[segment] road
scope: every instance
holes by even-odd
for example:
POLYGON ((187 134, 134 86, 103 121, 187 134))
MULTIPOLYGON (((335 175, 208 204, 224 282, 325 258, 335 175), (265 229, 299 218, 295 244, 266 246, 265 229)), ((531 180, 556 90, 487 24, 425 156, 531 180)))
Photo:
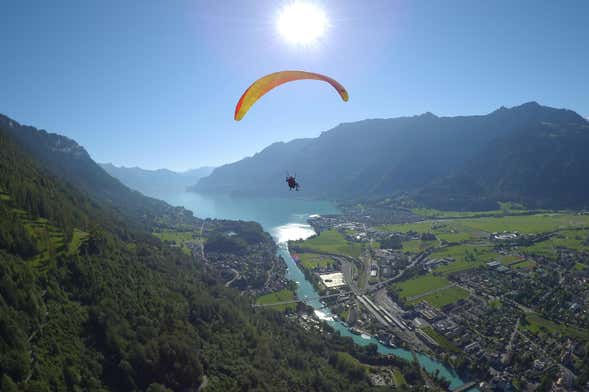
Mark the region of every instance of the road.
MULTIPOLYGON (((359 258, 362 263, 363 267, 362 275, 359 276, 358 283, 358 287, 362 289, 367 289, 370 276, 372 261, 371 253, 372 249, 373 242, 372 238, 369 238, 369 248, 364 250, 364 254, 359 258)), ((365 224, 363 224, 364 233, 367 235, 367 230, 365 224)))
POLYGON ((204 219, 200 230, 200 240, 201 256, 204 261, 207 261, 206 256, 205 258, 204 247, 203 232, 205 223, 204 219))
POLYGON ((510 355, 513 348, 513 343, 516 335, 518 331, 520 322, 520 318, 518 318, 515 325, 514 329, 511 335, 510 340, 507 346, 507 354, 510 355))
POLYGON ((229 269, 234 273, 234 277, 225 283, 225 287, 229 287, 234 281, 240 278, 240 272, 232 268, 229 269))
POLYGON ((199 392, 203 390, 208 384, 208 377, 205 375, 203 375, 202 383, 200 385, 197 390, 197 392, 199 392))

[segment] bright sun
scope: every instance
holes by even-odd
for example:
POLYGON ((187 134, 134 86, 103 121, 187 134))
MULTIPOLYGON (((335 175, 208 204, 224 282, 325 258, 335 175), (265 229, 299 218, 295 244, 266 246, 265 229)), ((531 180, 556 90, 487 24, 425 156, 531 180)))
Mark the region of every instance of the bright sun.
POLYGON ((285 6, 280 12, 277 24, 279 32, 285 39, 292 43, 302 45, 308 45, 313 43, 323 36, 328 26, 328 21, 324 11, 318 6, 310 2, 300 1, 294 1, 285 6))

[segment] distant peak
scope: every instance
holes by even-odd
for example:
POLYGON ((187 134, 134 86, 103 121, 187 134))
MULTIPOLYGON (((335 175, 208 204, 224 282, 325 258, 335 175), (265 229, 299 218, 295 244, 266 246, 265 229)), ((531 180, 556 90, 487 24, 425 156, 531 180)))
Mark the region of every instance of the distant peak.
POLYGON ((504 106, 502 106, 493 112, 494 113, 505 113, 509 112, 528 111, 533 110, 537 111, 539 109, 553 109, 548 107, 540 105, 538 102, 534 101, 530 101, 519 105, 510 107, 508 108, 504 106))
POLYGON ((428 111, 424 113, 418 116, 418 117, 425 118, 439 118, 436 115, 431 112, 428 111))

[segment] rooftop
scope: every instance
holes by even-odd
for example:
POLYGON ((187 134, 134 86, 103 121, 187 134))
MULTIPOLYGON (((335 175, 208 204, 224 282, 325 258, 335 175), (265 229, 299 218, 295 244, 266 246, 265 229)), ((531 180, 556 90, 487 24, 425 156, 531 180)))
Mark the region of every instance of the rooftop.
POLYGON ((338 272, 334 273, 320 275, 320 277, 324 285, 328 288, 338 287, 341 286, 345 285, 343 274, 344 273, 338 272))

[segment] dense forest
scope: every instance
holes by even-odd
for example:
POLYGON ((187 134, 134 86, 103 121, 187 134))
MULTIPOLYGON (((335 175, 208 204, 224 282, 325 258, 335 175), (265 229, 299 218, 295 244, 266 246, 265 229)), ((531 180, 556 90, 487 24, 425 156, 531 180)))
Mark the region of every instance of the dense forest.
MULTIPOLYGON (((198 260, 166 245, 151 234, 151 225, 163 220, 154 212, 148 225, 136 208, 127 215, 120 215, 121 207, 101 202, 100 198, 55 176, 6 131, 0 129, 0 304, 0 389, 34 391, 57 390, 195 390, 205 382, 208 390, 366 390, 371 389, 365 372, 356 365, 342 362, 336 353, 345 352, 366 360, 375 357, 338 335, 304 331, 293 321, 274 311, 252 312, 249 298, 220 284, 216 273, 198 260)), ((258 225, 250 226, 245 230, 247 242, 265 238, 258 225)), ((409 364, 398 363, 406 372, 408 381, 419 382, 419 372, 409 364)), ((172 225, 163 213, 165 224, 172 225)), ((185 220, 191 219, 182 211, 185 220)))

